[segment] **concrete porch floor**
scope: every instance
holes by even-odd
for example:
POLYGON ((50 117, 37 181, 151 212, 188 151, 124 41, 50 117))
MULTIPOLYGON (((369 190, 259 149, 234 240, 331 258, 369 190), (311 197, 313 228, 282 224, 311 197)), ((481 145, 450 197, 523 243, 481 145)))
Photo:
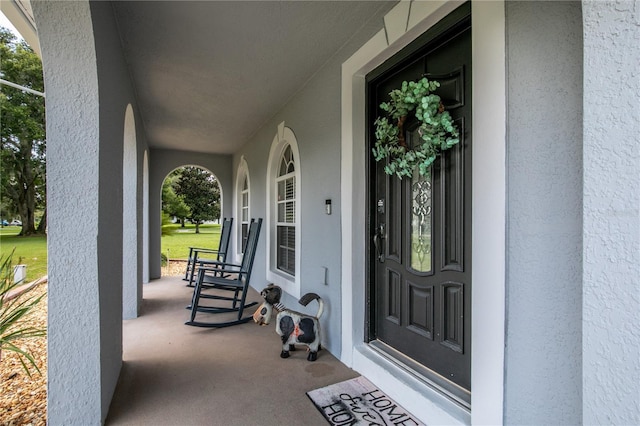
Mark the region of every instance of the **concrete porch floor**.
MULTIPOLYGON (((317 362, 307 362, 305 349, 293 353, 289 359, 280 359, 281 344, 273 323, 263 327, 250 323, 219 329, 208 329, 183 325, 191 312, 184 307, 189 304, 192 292, 179 277, 166 277, 144 285, 144 297, 141 317, 123 322, 123 365, 105 425, 320 425, 327 425, 326 421, 304 392, 355 377, 357 373, 344 365, 326 350, 320 351, 317 362)), ((204 320, 222 315, 199 314, 197 319, 204 320)), ((252 290, 251 300, 260 300, 258 293, 252 290)))

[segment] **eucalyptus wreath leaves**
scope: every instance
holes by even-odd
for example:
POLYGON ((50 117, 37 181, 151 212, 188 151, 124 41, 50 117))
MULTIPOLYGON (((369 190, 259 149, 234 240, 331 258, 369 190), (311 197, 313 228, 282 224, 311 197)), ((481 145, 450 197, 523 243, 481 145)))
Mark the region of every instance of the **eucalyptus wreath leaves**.
POLYGON ((449 149, 459 142, 459 133, 449 113, 445 111, 440 97, 432 93, 441 85, 436 81, 429 81, 426 77, 418 81, 403 82, 400 89, 394 89, 389 94, 392 100, 380 104, 380 109, 386 112, 386 116, 378 117, 374 123, 376 127, 376 142, 372 150, 376 161, 388 160, 384 170, 389 175, 395 174, 401 179, 405 177, 412 177, 416 166, 421 176, 428 175, 430 167, 440 152, 449 149), (414 147, 409 147, 404 136, 404 124, 411 111, 420 123, 418 130, 420 138, 414 147))

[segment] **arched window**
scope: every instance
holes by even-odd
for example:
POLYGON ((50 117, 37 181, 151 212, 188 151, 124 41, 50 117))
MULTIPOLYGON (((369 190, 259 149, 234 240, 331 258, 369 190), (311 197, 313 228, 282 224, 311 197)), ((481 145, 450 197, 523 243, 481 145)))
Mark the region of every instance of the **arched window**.
POLYGON ((295 246, 296 238, 296 188, 295 161, 290 145, 287 145, 280 159, 280 163, 276 180, 277 196, 277 215, 276 222, 277 236, 276 263, 277 269, 293 276, 297 275, 295 266, 296 254, 295 246))
POLYGON ((237 226, 237 238, 236 251, 239 255, 243 254, 248 234, 250 219, 250 184, 248 166, 244 157, 241 157, 240 163, 237 176, 237 211, 236 215, 239 219, 237 226))
POLYGON ((278 132, 272 143, 268 164, 269 178, 267 182, 269 230, 268 234, 269 260, 267 267, 267 279, 281 287, 285 291, 295 297, 300 297, 299 275, 300 253, 300 164, 297 141, 292 130, 281 123, 278 128, 278 132))

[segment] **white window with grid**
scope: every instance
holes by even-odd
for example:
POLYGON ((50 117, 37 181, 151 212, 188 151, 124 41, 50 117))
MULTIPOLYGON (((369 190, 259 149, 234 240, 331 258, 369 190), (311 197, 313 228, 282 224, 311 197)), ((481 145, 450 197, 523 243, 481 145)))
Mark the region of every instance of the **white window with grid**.
POLYGON ((297 141, 292 130, 281 123, 278 129, 278 133, 272 143, 268 166, 269 175, 268 184, 268 206, 269 230, 268 234, 269 260, 267 267, 267 279, 283 288, 287 292, 295 297, 299 297, 300 233, 300 164, 297 141))
POLYGON ((296 223, 295 219, 296 205, 296 191, 295 162, 292 152, 291 147, 287 146, 281 157, 278 175, 276 179, 277 195, 277 220, 276 218, 277 239, 276 262, 277 269, 293 276, 296 275, 295 263, 296 255, 295 247, 296 235, 296 223))
POLYGON ((240 218, 241 219, 240 252, 243 253, 248 235, 249 223, 250 223, 249 214, 249 187, 248 176, 245 174, 242 185, 242 188, 240 196, 241 203, 240 210, 241 211, 240 218))

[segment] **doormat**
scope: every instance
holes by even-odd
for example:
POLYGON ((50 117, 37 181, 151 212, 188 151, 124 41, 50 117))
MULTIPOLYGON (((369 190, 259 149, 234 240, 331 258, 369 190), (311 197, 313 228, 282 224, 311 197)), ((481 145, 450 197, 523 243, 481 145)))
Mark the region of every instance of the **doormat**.
POLYGON ((331 426, 360 425, 384 425, 393 426, 397 425, 410 426, 425 426, 421 422, 385 394, 365 378, 361 376, 356 378, 307 392, 308 396, 331 426))

